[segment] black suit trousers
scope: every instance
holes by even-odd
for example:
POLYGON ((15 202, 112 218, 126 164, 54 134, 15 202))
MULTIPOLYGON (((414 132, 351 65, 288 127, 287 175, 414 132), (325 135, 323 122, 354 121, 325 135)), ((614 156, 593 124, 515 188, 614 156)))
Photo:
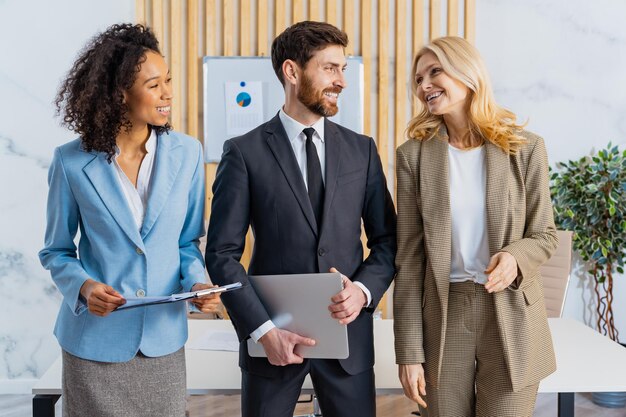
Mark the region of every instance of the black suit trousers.
POLYGON ((323 416, 328 417, 376 417, 374 371, 370 369, 355 375, 348 374, 341 366, 338 360, 310 359, 299 365, 289 365, 286 369, 288 376, 269 378, 242 371, 242 417, 292 417, 306 375, 310 374, 323 416))

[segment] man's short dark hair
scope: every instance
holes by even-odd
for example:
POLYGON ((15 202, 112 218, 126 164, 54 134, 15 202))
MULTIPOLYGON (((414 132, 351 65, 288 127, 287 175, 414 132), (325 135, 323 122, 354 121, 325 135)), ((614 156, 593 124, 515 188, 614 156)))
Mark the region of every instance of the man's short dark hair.
POLYGON ((348 37, 345 32, 330 24, 324 22, 308 21, 303 21, 290 26, 274 39, 271 49, 271 57, 274 70, 281 84, 285 84, 282 71, 282 65, 288 58, 294 61, 302 68, 304 68, 315 52, 332 45, 339 45, 345 48, 348 44, 348 37))

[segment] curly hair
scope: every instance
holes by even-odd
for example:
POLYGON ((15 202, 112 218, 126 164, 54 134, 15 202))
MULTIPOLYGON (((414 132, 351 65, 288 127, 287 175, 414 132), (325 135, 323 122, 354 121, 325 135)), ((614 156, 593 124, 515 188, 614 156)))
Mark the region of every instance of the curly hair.
MULTIPOLYGON (((128 109, 124 102, 124 92, 132 87, 142 64, 146 59, 146 51, 153 51, 160 54, 158 41, 153 33, 148 27, 138 24, 116 24, 91 39, 81 52, 59 88, 55 101, 57 116, 62 116, 62 124, 80 135, 83 148, 89 152, 94 151, 106 153, 110 163, 116 151, 116 138, 122 129, 130 130, 132 125, 127 116, 128 109)), ((167 124, 163 126, 150 126, 159 134, 169 131, 172 127, 167 124)))

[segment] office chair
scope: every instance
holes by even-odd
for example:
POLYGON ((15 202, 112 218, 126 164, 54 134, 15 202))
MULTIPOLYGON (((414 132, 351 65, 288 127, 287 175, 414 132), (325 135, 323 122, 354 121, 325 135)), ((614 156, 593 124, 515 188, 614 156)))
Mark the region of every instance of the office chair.
POLYGON ((553 318, 561 317, 567 292, 570 276, 572 253, 572 232, 559 230, 557 233, 559 240, 559 244, 554 254, 545 264, 540 267, 540 271, 543 279, 544 296, 546 309, 548 317, 553 318))
POLYGON ((298 400, 297 403, 299 404, 304 403, 308 403, 312 402, 313 404, 313 412, 309 414, 303 415, 296 415, 293 417, 322 417, 322 413, 319 404, 317 397, 313 392, 308 400, 298 400))

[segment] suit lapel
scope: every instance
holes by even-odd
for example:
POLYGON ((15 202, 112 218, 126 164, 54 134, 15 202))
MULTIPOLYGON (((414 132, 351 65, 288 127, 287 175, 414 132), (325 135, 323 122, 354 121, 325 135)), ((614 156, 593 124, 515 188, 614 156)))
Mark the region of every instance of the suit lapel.
POLYGON ((341 157, 341 139, 335 124, 326 119, 325 120, 324 132, 325 150, 326 170, 325 179, 325 194, 323 216, 324 219, 330 212, 332 201, 336 187, 336 183, 340 165, 341 157))
POLYGON ((105 206, 120 227, 137 247, 143 247, 143 243, 132 214, 119 183, 118 175, 113 164, 108 162, 104 153, 98 153, 83 169, 105 206))
POLYGON ((318 235, 317 226, 315 218, 301 172, 299 168, 292 148, 286 133, 278 115, 276 115, 273 119, 268 122, 265 130, 267 134, 266 140, 270 149, 287 180, 287 181, 299 204, 314 234, 318 235))
POLYGON ((447 311, 447 303, 449 288, 449 282, 451 255, 450 251, 451 245, 451 224, 448 165, 448 139, 447 132, 443 126, 434 137, 423 142, 420 157, 420 187, 425 246, 433 271, 439 271, 440 275, 436 276, 436 283, 444 311, 447 311))
POLYGON ((504 234, 504 230, 509 201, 508 189, 509 167, 510 161, 508 155, 495 145, 486 140, 486 163, 487 167, 486 172, 486 204, 489 248, 491 256, 501 249, 501 241, 504 234))
POLYGON ((182 156, 180 140, 176 135, 158 135, 155 159, 152 174, 147 205, 143 223, 141 230, 141 237, 145 238, 151 230, 168 199, 170 192, 181 167, 182 161, 182 156))

